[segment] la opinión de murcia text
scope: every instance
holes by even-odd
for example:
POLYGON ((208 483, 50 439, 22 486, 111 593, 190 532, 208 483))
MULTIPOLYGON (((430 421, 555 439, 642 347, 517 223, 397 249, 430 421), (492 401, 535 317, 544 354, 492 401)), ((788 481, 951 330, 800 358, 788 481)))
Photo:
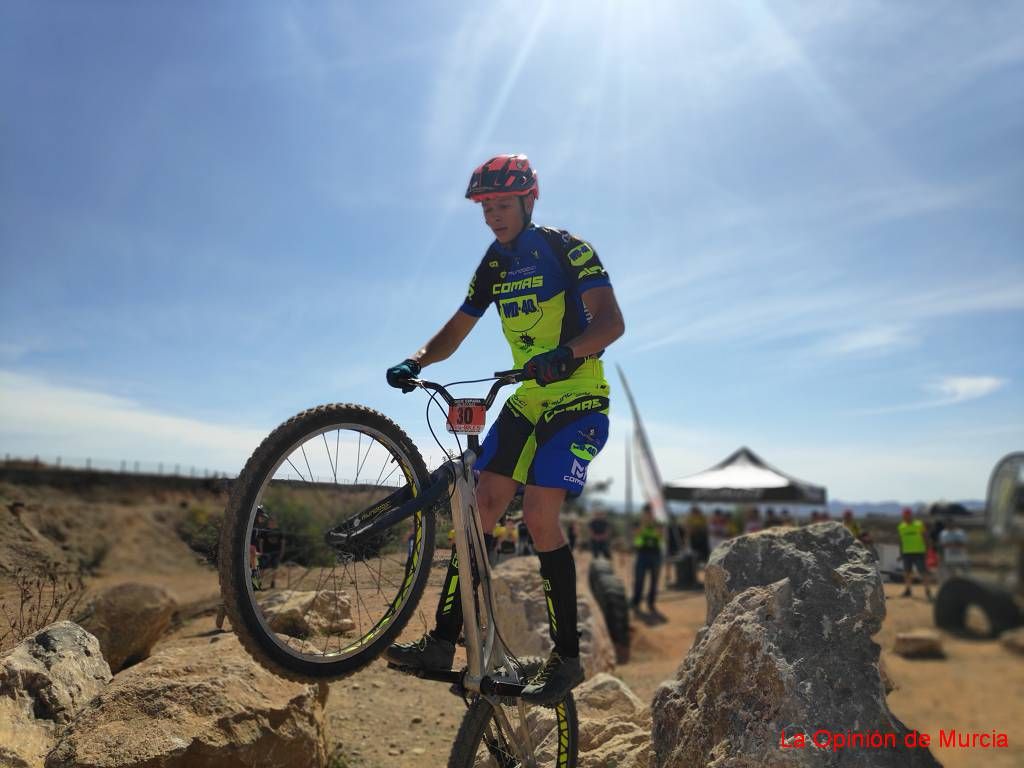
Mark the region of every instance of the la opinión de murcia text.
POLYGON ((836 732, 825 729, 821 729, 808 733, 795 727, 781 730, 778 745, 780 749, 820 749, 834 752, 849 749, 891 749, 901 746, 908 748, 928 748, 935 745, 943 748, 986 749, 1001 749, 1009 747, 1008 735, 994 730, 982 733, 940 729, 937 740, 930 734, 913 730, 901 735, 892 732, 870 731, 857 732, 845 731, 836 732))

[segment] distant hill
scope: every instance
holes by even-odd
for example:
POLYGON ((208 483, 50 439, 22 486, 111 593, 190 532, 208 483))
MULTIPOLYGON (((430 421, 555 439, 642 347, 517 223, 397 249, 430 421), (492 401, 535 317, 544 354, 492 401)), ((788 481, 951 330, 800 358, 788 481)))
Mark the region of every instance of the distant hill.
MULTIPOLYGON (((875 502, 832 500, 827 504, 829 515, 834 519, 839 519, 845 509, 852 509, 857 517, 878 516, 898 517, 904 507, 910 506, 916 512, 925 510, 931 502, 916 501, 912 502, 888 501, 875 502)), ((616 500, 608 500, 592 497, 589 502, 595 505, 604 507, 614 514, 625 514, 625 502, 616 500)), ((770 506, 778 510, 787 509, 799 516, 808 516, 815 507, 781 503, 761 504, 762 508, 770 506)), ((959 503, 972 512, 980 514, 986 509, 984 500, 957 500, 950 503, 959 503)), ((680 511, 685 510, 688 504, 680 502, 670 502, 673 510, 680 511)), ((636 499, 633 504, 633 511, 637 513, 644 500, 636 499)), ((705 508, 719 506, 727 509, 728 505, 704 504, 705 508)))

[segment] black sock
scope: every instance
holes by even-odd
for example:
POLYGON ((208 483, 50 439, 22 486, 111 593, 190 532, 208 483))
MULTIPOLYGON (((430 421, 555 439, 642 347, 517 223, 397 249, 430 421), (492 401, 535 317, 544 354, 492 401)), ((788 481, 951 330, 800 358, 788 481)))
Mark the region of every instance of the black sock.
POLYGON ((577 628, 576 575, 573 555, 567 545, 556 550, 539 553, 541 574, 548 608, 550 634, 556 650, 563 657, 579 657, 579 638, 577 628))
POLYGON ((457 641, 462 625, 462 608, 458 584, 459 574, 457 553, 453 549, 446 575, 442 584, 442 590, 435 616, 435 628, 431 634, 438 638, 453 643, 457 641))
MULTIPOLYGON (((452 555, 444 581, 442 591, 435 615, 435 628, 431 633, 436 637, 453 643, 457 641, 463 622, 461 599, 458 585, 459 573, 457 553, 453 550, 452 555)), ((493 549, 495 541, 491 534, 484 534, 485 544, 488 551, 493 549)))

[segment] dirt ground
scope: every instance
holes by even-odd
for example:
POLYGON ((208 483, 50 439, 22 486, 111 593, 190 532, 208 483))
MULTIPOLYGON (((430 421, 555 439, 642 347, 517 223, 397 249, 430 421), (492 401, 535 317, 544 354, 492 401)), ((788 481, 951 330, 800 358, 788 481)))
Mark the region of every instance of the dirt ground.
MULTIPOLYGON (((876 641, 883 647, 882 658, 897 688, 889 696, 890 709, 910 728, 933 735, 933 754, 949 768, 983 765, 1002 768, 1024 764, 1024 657, 1013 655, 995 641, 970 641, 943 634, 946 659, 909 661, 890 653, 897 631, 932 627, 931 606, 916 588, 914 598, 900 598, 901 585, 888 584, 886 588, 888 615, 876 641), (994 731, 1009 734, 1009 750, 942 748, 937 744, 940 729, 989 734, 994 731)), ((89 591, 122 581, 144 581, 165 586, 182 606, 182 619, 161 642, 208 648, 215 633, 214 616, 219 599, 216 573, 174 536, 169 516, 181 503, 177 498, 158 499, 141 506, 104 502, 98 506, 40 493, 28 493, 32 534, 16 528, 14 520, 0 518, 0 556, 5 562, 22 558, 33 547, 47 510, 58 510, 64 549, 96 546, 97 535, 108 549, 102 565, 88 581, 89 591), (88 522, 102 518, 102 526, 88 522)), ((334 753, 333 768, 408 768, 445 764, 466 706, 442 684, 420 680, 390 670, 379 660, 348 678, 331 684, 326 713, 329 749, 334 753)), ((660 617, 633 616, 631 659, 615 671, 643 701, 650 701, 659 684, 674 675, 705 618, 706 606, 702 592, 662 591, 658 604, 660 617)), ((420 608, 403 635, 414 638, 429 628, 443 570, 436 566, 420 608)), ((576 562, 582 588, 585 583, 588 556, 581 554, 576 562)), ((0 501, 7 502, 16 490, 24 498, 25 490, 0 486, 0 501)), ((628 575, 628 558, 621 555, 615 570, 628 575)))

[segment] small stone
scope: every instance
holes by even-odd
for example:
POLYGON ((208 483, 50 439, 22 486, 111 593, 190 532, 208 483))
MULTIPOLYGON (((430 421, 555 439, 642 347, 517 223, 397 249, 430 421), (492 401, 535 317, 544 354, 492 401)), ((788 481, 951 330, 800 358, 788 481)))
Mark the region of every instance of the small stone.
POLYGON ((897 633, 894 646, 894 653, 909 658, 944 658, 945 656, 942 646, 941 638, 936 631, 925 629, 919 629, 908 632, 897 633))
POLYGON ((411 750, 411 754, 418 756, 425 754, 425 748, 421 747, 416 747, 411 750))
POLYGON ((1003 647, 1012 652, 1024 655, 1024 627, 1014 629, 1003 632, 1000 636, 1000 641, 1003 647))
POLYGON ((423 719, 422 717, 417 715, 412 718, 411 722, 414 726, 415 725, 423 723, 423 719))

